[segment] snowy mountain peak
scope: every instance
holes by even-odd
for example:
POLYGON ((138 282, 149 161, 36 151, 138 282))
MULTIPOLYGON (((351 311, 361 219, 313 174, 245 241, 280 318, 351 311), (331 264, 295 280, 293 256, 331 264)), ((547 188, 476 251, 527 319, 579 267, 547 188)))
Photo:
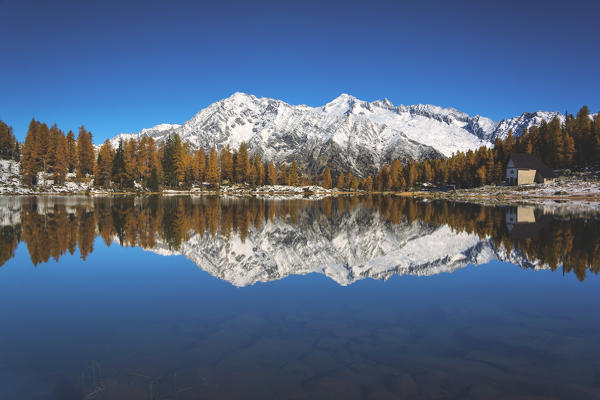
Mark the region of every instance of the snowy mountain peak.
POLYGON ((169 134, 176 133, 194 149, 215 147, 219 150, 227 145, 236 149, 243 140, 247 143, 251 155, 258 155, 279 164, 296 160, 302 169, 314 175, 321 173, 327 165, 333 173, 350 172, 362 176, 374 173, 381 165, 395 159, 405 162, 448 156, 458 151, 466 151, 484 146, 491 147, 497 137, 505 138, 510 128, 518 135, 525 129, 551 119, 559 113, 545 112, 525 113, 520 116, 498 122, 478 115, 473 117, 454 108, 445 108, 428 104, 405 105, 395 106, 387 99, 370 102, 360 100, 346 93, 342 93, 336 98, 323 106, 291 105, 280 100, 236 92, 229 97, 214 103, 203 109, 182 125, 163 124, 144 130, 137 134, 122 134, 112 139, 113 145, 117 145, 119 139, 144 136, 150 136, 161 143, 169 134))

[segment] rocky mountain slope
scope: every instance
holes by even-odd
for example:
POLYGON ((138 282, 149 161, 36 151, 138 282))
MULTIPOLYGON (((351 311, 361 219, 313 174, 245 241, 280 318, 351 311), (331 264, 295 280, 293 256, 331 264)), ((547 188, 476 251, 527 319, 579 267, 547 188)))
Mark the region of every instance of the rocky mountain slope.
POLYGON ((260 98, 242 93, 236 93, 231 96, 208 106, 182 125, 161 124, 134 134, 121 134, 112 139, 113 145, 117 145, 119 140, 132 137, 151 136, 160 142, 172 133, 176 133, 194 149, 216 147, 220 149, 228 145, 235 150, 243 140, 247 142, 251 155, 255 154, 278 163, 297 161, 302 168, 314 174, 319 173, 327 166, 334 170, 350 171, 361 176, 372 173, 383 163, 396 159, 405 161, 429 159, 484 146, 491 146, 497 137, 505 138, 510 128, 518 135, 524 128, 539 124, 544 119, 549 120, 559 113, 547 112, 525 113, 517 117, 497 122, 481 116, 472 117, 455 109, 428 105, 395 106, 386 99, 372 102, 362 101, 344 93, 322 107, 294 106, 276 99, 260 98))

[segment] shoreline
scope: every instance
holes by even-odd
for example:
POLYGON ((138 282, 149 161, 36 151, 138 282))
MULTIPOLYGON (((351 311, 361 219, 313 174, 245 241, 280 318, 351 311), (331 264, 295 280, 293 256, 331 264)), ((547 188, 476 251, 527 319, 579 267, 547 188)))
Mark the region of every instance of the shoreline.
POLYGON ((296 196, 300 195, 308 197, 315 196, 327 196, 331 197, 348 196, 385 195, 435 200, 439 199, 444 200, 479 201, 516 202, 542 200, 563 201, 581 201, 600 202, 600 193, 563 195, 549 194, 520 195, 511 193, 503 194, 479 192, 474 194, 472 189, 461 189, 454 191, 443 192, 425 191, 341 191, 337 190, 309 191, 280 190, 276 191, 262 190, 238 190, 232 191, 224 190, 177 190, 170 189, 157 192, 145 191, 109 191, 93 190, 88 192, 84 191, 32 191, 23 193, 15 192, 0 193, 0 196, 136 196, 159 195, 232 196, 262 196, 269 195, 296 196))

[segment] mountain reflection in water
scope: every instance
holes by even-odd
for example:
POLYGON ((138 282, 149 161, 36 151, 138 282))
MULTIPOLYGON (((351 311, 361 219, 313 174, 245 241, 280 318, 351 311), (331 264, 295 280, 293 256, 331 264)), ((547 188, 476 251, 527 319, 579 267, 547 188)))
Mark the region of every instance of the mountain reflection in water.
POLYGON ((158 197, 0 197, 0 302, 3 306, 0 334, 0 399, 29 400, 361 399, 458 400, 573 399, 600 399, 600 280, 598 276, 600 226, 598 214, 566 214, 526 207, 499 207, 376 196, 327 198, 319 200, 166 196, 158 197))
POLYGON ((99 235, 107 245, 135 246, 164 255, 182 254, 211 274, 239 286, 279 279, 292 274, 322 273, 344 286, 363 278, 386 279, 394 274, 429 275, 452 271, 470 264, 482 264, 495 260, 506 261, 528 268, 562 269, 564 273, 572 272, 582 281, 588 272, 597 274, 600 267, 600 215, 566 216, 530 207, 491 207, 442 201, 422 202, 404 198, 377 196, 327 198, 319 200, 268 200, 253 198, 232 198, 174 196, 170 197, 47 197, 1 198, 0 264, 12 258, 19 243, 25 242, 33 264, 37 265, 78 250, 82 260, 93 252, 94 238, 99 235))

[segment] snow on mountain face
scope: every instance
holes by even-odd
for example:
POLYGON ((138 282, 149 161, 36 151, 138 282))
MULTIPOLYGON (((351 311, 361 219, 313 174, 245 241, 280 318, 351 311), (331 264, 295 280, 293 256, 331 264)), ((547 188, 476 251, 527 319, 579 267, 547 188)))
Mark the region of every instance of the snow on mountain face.
POLYGON ((544 120, 549 122, 557 116, 563 124, 564 120, 564 115, 557 112, 548 112, 538 111, 534 113, 524 113, 520 116, 504 120, 499 122, 494 130, 494 139, 497 138, 505 139, 508 134, 509 130, 512 130, 514 135, 518 136, 522 135, 525 130, 530 128, 533 126, 539 126, 544 120))
POLYGON ((261 98, 238 92, 229 97, 208 106, 182 125, 162 124, 135 134, 121 134, 111 140, 116 147, 119 140, 133 137, 150 136, 160 142, 172 133, 176 133, 194 149, 215 147, 219 150, 227 145, 236 150, 243 140, 247 143, 251 155, 258 155, 279 164, 296 160, 301 168, 314 174, 319 173, 327 166, 334 171, 349 171, 360 176, 374 173, 381 165, 395 159, 407 162, 449 156, 454 152, 467 150, 492 145, 496 137, 505 137, 511 128, 518 134, 526 127, 540 124, 543 118, 549 120, 558 113, 535 112, 529 113, 497 123, 488 118, 477 116, 472 117, 455 109, 428 105, 395 106, 387 99, 370 102, 362 101, 344 93, 322 107, 293 106, 277 99, 261 98))
POLYGON ((181 126, 177 124, 160 124, 151 128, 147 128, 138 133, 123 133, 116 136, 110 139, 111 144, 114 148, 118 147, 120 140, 127 140, 133 138, 140 138, 146 136, 153 137, 155 140, 160 142, 166 139, 169 134, 177 131, 175 130, 181 126))

